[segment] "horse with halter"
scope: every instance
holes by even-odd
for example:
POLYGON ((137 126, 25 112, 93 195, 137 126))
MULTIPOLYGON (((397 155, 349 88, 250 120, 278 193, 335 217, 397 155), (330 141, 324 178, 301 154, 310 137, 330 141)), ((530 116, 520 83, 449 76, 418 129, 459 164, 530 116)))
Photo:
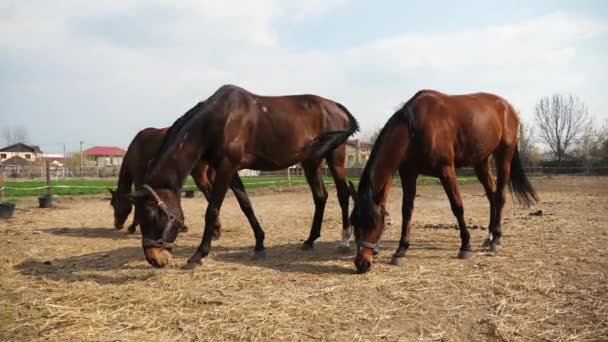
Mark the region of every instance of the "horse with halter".
MULTIPOLYGON (((120 168, 117 189, 115 190, 107 188, 111 195, 111 203, 114 213, 114 225, 117 230, 123 229, 124 224, 132 210, 132 202, 131 198, 132 186, 134 185, 136 189, 141 188, 150 160, 154 158, 156 152, 160 146, 168 128, 145 128, 137 133, 129 145, 120 168)), ((210 181, 214 176, 214 170, 208 167, 205 163, 199 162, 192 169, 191 174, 197 187, 202 191, 206 198, 209 198, 210 190, 210 181)), ((136 214, 127 231, 131 234, 135 233, 136 228, 139 224, 136 214)))
MULTIPOLYGON (((169 128, 147 128, 138 132, 130 144, 124 157, 119 174, 117 190, 108 189, 111 194, 111 205, 114 211, 114 224, 116 229, 122 229, 127 218, 132 210, 132 206, 131 189, 133 184, 137 190, 142 188, 147 169, 150 162, 155 156, 169 128)), ((198 161, 194 166, 190 173, 197 187, 203 194, 207 201, 210 201, 211 185, 215 178, 215 170, 206 163, 202 161, 198 161)), ((238 202, 243 205, 249 201, 246 194, 232 189, 238 202)), ((221 225, 219 217, 213 235, 214 240, 220 239, 221 234, 221 225)), ((132 224, 128 228, 128 232, 132 234, 135 233, 136 226, 140 224, 135 213, 132 224)), ((184 224, 182 228, 187 228, 184 224)))
POLYGON ((521 205, 529 206, 539 200, 524 172, 517 148, 517 139, 519 120, 512 106, 505 100, 493 94, 479 93, 464 95, 448 95, 432 90, 422 90, 417 93, 391 117, 381 131, 372 149, 369 160, 364 170, 357 190, 350 183, 349 190, 355 202, 351 217, 358 249, 355 264, 359 273, 367 272, 371 266, 374 252, 385 227, 385 207, 393 176, 398 169, 403 191, 402 216, 402 230, 399 245, 392 259, 393 264, 400 265, 410 244, 411 220, 416 192, 416 180, 420 174, 439 178, 449 200, 452 211, 457 220, 461 239, 459 258, 469 258, 472 254, 469 235, 464 218, 464 212, 456 175, 456 167, 473 166, 478 179, 483 186, 490 205, 489 234, 483 245, 496 252, 500 249, 502 232, 501 227, 502 212, 506 199, 505 188, 508 182, 521 205), (491 171, 490 156, 495 160, 497 176, 496 182, 491 171))
MULTIPOLYGON (((245 189, 237 171, 244 168, 258 170, 279 170, 301 162, 313 196, 315 211, 309 237, 301 247, 310 250, 320 234, 327 194, 320 170, 324 159, 327 163, 336 185, 343 221, 343 236, 348 243, 350 228, 348 213, 349 196, 344 173, 345 141, 358 130, 358 123, 345 107, 333 101, 315 95, 269 96, 258 96, 234 85, 226 85, 219 88, 211 97, 195 106, 180 118, 170 127, 156 156, 148 170, 143 188, 135 194, 135 203, 142 229, 144 253, 148 262, 155 267, 163 267, 169 262, 171 249, 178 234, 178 229, 183 223, 179 192, 186 176, 196 162, 202 160, 217 170, 205 216, 205 227, 201 243, 192 257, 188 261, 188 266, 193 267, 209 254, 213 232, 228 187, 232 187, 233 191, 245 194, 245 189)), ((252 227, 256 241, 254 251, 254 257, 262 257, 264 253, 264 233, 248 200, 240 206, 246 214, 252 227)))

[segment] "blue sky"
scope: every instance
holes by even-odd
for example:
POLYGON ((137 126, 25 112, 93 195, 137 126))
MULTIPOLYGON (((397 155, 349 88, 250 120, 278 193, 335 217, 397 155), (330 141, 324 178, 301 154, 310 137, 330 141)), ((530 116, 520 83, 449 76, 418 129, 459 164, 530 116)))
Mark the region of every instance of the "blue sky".
POLYGON ((382 126, 398 104, 406 100, 420 88, 431 88, 450 93, 489 91, 505 97, 519 110, 524 121, 531 123, 534 104, 541 97, 557 92, 576 94, 586 103, 598 124, 608 119, 606 83, 608 72, 608 3, 601 1, 388 1, 377 2, 340 0, 180 1, 151 1, 111 0, 102 2, 6 0, 0 3, 0 127, 23 126, 28 130, 31 144, 38 144, 47 152, 61 151, 63 143, 70 150, 76 150, 81 139, 86 145, 115 145, 125 147, 141 128, 168 126, 188 109, 225 83, 237 84, 257 93, 270 95, 312 93, 334 99, 346 105, 360 121, 364 134, 382 126))

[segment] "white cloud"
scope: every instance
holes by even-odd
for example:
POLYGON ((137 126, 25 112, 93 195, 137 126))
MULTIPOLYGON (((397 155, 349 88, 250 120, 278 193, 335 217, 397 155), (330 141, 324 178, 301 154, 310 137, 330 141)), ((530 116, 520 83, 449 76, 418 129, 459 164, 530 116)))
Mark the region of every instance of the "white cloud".
POLYGON ((21 111, 21 124, 38 123, 32 136, 46 136, 45 141, 78 140, 82 130, 93 123, 96 130, 87 132, 89 139, 100 144, 112 143, 126 145, 137 130, 148 126, 169 124, 197 101, 208 96, 223 83, 236 83, 261 94, 281 94, 309 92, 336 99, 346 105, 359 118, 364 128, 371 129, 383 124, 396 105, 410 97, 419 88, 429 88, 458 93, 481 90, 495 92, 504 96, 525 113, 539 97, 558 91, 577 92, 594 110, 608 105, 607 100, 599 93, 601 78, 596 74, 606 72, 603 59, 581 48, 581 43, 607 35, 607 23, 557 13, 522 22, 473 30, 438 33, 406 33, 360 44, 344 50, 303 49, 296 51, 284 47, 279 39, 277 21, 304 21, 345 5, 345 1, 217 1, 141 2, 132 0, 93 2, 34 2, 20 0, 0 6, 0 52, 18 69, 10 84, 0 82, 0 100, 13 111, 21 111), (72 123, 49 133, 46 127, 58 120, 72 123))

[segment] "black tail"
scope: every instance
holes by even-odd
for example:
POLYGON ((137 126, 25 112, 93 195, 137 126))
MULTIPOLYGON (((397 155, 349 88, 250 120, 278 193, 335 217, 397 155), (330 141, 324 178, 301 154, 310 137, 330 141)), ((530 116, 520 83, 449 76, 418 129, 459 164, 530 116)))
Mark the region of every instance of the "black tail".
POLYGON ((328 153, 347 141, 348 138, 359 130, 359 126, 357 121, 347 109, 342 105, 338 103, 334 103, 349 117, 349 125, 348 129, 344 130, 326 132, 316 137, 312 143, 312 144, 307 147, 311 154, 311 158, 315 159, 324 157, 328 153))
POLYGON ((514 193, 519 203, 525 207, 530 207, 531 205, 539 202, 539 198, 534 190, 525 174, 523 166, 519 157, 518 149, 517 148, 511 162, 510 180, 509 187, 512 193, 514 193))

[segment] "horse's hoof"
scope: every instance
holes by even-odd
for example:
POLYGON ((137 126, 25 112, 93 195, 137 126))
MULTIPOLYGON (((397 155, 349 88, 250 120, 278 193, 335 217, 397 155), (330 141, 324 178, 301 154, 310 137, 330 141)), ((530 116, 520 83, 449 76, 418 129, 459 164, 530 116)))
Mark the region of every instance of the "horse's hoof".
POLYGON ((312 244, 308 242, 304 242, 300 247, 301 250, 307 250, 305 251, 313 250, 313 244, 312 244))
POLYGON ((340 244, 337 248, 338 252, 341 253, 346 254, 351 252, 351 248, 350 245, 340 244))
POLYGON ((501 246, 500 244, 490 244, 489 249, 489 251, 494 253, 498 253, 502 247, 501 246))
POLYGON ((127 232, 129 233, 127 234, 134 234, 136 233, 136 229, 134 227, 132 228, 128 228, 127 232))
POLYGON ((377 247, 375 247, 372 252, 373 252, 374 257, 375 256, 379 254, 380 252, 379 248, 377 247))
POLYGON ((468 259, 472 257, 473 256, 473 252, 472 251, 464 250, 460 250, 458 254, 458 258, 461 259, 468 259))
POLYGON ((203 257, 201 253, 199 252, 196 253, 188 259, 187 263, 189 264, 193 263, 194 264, 202 264, 202 259, 203 257))
POLYGON ((397 266, 401 266, 404 262, 405 261, 405 257, 401 257, 393 256, 391 260, 391 264, 397 266))
POLYGON ((265 250, 261 250, 259 251, 254 251, 251 256, 250 259, 253 260, 261 260, 266 258, 266 252, 265 250))
POLYGON ((203 264, 200 262, 187 262, 183 267, 184 270, 192 270, 201 265, 203 264))
POLYGON ((481 246, 481 247, 486 248, 484 247, 489 247, 491 243, 490 239, 486 238, 481 246))

